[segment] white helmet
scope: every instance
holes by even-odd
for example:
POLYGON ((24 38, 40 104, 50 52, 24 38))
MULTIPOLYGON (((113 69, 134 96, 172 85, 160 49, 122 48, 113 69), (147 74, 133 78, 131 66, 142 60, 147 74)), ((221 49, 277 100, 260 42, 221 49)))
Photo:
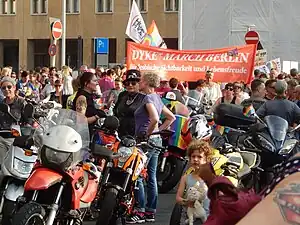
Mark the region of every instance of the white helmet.
POLYGON ((82 139, 80 135, 77 131, 70 127, 65 125, 59 125, 57 126, 51 127, 42 137, 42 144, 52 149, 63 152, 76 152, 80 150, 83 146, 82 141, 82 139))

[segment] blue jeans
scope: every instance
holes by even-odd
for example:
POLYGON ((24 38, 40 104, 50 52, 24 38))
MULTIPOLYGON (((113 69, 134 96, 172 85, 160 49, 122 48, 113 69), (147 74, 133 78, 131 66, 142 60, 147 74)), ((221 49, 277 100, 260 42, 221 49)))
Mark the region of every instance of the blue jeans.
MULTIPOLYGON (((157 205, 158 191, 156 175, 158 161, 159 151, 154 148, 150 148, 152 149, 148 149, 147 160, 147 176, 148 174, 147 181, 147 202, 146 204, 145 191, 143 180, 143 178, 139 178, 137 181, 138 192, 135 193, 136 195, 137 200, 139 204, 139 209, 138 207, 137 211, 144 212, 148 212, 155 213, 157 205)), ((162 146, 162 141, 161 137, 157 136, 153 137, 150 137, 148 142, 155 146, 162 146)))

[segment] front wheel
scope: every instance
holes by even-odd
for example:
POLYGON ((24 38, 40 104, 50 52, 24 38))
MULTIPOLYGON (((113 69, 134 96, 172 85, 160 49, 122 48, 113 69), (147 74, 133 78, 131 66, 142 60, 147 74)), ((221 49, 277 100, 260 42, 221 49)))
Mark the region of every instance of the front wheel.
POLYGON ((44 219, 45 213, 45 211, 43 207, 36 203, 33 202, 26 204, 13 216, 12 223, 14 225, 44 225, 45 223, 44 219))
POLYGON ((101 207, 97 221, 96 225, 115 225, 116 223, 116 219, 114 215, 113 216, 115 208, 117 205, 117 197, 118 193, 116 189, 112 188, 111 188, 106 191, 103 199, 101 203, 101 207))
POLYGON ((176 203, 173 208, 170 220, 170 225, 181 225, 181 220, 183 208, 183 206, 177 203, 176 203))
POLYGON ((162 172, 160 171, 160 167, 162 160, 160 157, 157 170, 157 177, 158 187, 159 193, 167 193, 173 189, 178 183, 179 182, 183 172, 185 166, 185 162, 182 160, 176 157, 171 155, 166 158, 166 162, 165 164, 164 171, 162 172))

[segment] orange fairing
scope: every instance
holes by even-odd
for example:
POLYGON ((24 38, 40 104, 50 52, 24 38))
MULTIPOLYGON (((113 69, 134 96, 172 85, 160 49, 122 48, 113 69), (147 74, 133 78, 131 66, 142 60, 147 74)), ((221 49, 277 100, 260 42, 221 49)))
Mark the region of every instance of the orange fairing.
POLYGON ((33 172, 30 176, 25 183, 24 187, 25 191, 39 190, 43 190, 47 189, 51 186, 61 181, 63 177, 58 173, 54 171, 50 170, 46 168, 37 168, 37 169, 33 171, 33 172))

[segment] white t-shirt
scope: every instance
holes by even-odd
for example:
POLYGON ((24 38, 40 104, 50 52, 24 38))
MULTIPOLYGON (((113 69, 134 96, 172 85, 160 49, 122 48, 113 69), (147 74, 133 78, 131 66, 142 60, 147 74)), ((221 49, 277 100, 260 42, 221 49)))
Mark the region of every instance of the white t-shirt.
POLYGON ((213 105, 221 96, 222 98, 222 94, 221 89, 219 84, 215 83, 213 83, 212 86, 208 87, 205 87, 204 90, 204 97, 207 101, 211 101, 213 105))
POLYGON ((63 95, 72 95, 74 91, 73 92, 72 81, 73 80, 72 76, 68 75, 64 77, 63 82, 63 95))
POLYGON ((53 92, 55 91, 55 87, 50 84, 47 84, 43 89, 41 93, 41 95, 43 99, 47 98, 51 93, 52 92, 53 92))

